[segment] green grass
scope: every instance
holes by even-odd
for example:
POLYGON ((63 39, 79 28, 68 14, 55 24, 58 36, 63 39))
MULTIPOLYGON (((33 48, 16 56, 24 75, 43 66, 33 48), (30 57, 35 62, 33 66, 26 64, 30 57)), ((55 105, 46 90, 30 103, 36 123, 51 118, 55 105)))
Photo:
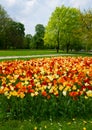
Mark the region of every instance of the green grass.
POLYGON ((31 50, 27 49, 29 50, 25 49, 27 50, 0 50, 0 56, 19 56, 32 55, 37 55, 50 54, 56 54, 56 50, 31 50))
POLYGON ((54 50, 32 50, 26 49, 23 49, 19 50, 0 50, 0 57, 5 57, 7 57, 0 60, 0 62, 3 61, 9 60, 7 61, 12 60, 16 60, 14 59, 22 60, 20 59, 24 60, 28 60, 33 58, 46 57, 52 57, 52 55, 55 56, 55 54, 58 54, 57 57, 58 55, 61 56, 73 56, 77 57, 80 56, 85 57, 86 56, 91 57, 92 55, 92 53, 86 52, 71 52, 71 51, 68 53, 65 52, 61 50, 59 50, 59 53, 55 52, 57 51, 53 49, 54 50), (6 58, 8 57, 6 56, 22 56, 22 57, 12 58, 14 57, 10 58, 6 58), (31 56, 29 57, 25 57, 27 58, 23 57, 23 56, 31 56), (49 56, 44 56, 44 55, 48 55, 49 56))
MULTIPOLYGON (((28 50, 30 49, 26 50, 28 49, 24 49, 22 50, 0 50, 0 56, 24 56, 31 55, 29 56, 34 55, 40 55, 53 54, 57 54, 56 50, 28 50)), ((73 54, 77 56, 80 56, 78 55, 83 56, 92 56, 92 54, 83 52, 82 53, 80 52, 70 52, 67 54, 73 54)), ((66 52, 60 50, 58 54, 66 54, 66 52)))
POLYGON ((66 120, 68 119, 63 120, 65 119, 61 119, 53 121, 51 120, 43 121, 39 122, 35 122, 31 120, 19 121, 21 120, 11 120, 3 122, 0 122, 0 130, 8 130, 6 129, 11 130, 91 130, 92 128, 92 119, 87 120, 81 119, 74 119, 68 120, 70 119, 66 120), (87 129, 84 129, 85 128, 87 129))

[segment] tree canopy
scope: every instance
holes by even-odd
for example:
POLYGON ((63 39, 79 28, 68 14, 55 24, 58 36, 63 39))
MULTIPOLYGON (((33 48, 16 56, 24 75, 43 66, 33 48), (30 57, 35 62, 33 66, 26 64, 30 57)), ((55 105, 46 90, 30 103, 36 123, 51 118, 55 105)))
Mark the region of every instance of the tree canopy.
POLYGON ((61 7, 57 7, 53 13, 52 14, 50 18, 47 26, 46 27, 46 31, 44 39, 45 40, 45 44, 52 44, 50 43, 54 44, 54 45, 57 50, 57 53, 59 49, 63 47, 68 52, 71 46, 71 44, 73 44, 74 39, 77 40, 75 39, 79 39, 79 35, 77 34, 79 34, 81 25, 80 22, 79 17, 80 19, 80 11, 77 9, 63 6, 61 7))
POLYGON ((85 11, 84 9, 84 12, 83 12, 80 14, 82 23, 82 30, 83 34, 82 37, 85 47, 86 51, 88 51, 88 50, 92 49, 91 45, 92 47, 92 10, 85 11))
POLYGON ((17 48, 23 48, 23 39, 25 34, 24 30, 25 31, 24 25, 22 23, 14 21, 15 20, 11 19, 7 13, 1 5, 0 6, 0 49, 4 49, 17 48))
POLYGON ((45 27, 41 24, 37 24, 35 27, 35 32, 36 32, 34 36, 33 35, 33 40, 34 48, 38 49, 42 49, 44 46, 44 38, 43 40, 45 32, 45 27))

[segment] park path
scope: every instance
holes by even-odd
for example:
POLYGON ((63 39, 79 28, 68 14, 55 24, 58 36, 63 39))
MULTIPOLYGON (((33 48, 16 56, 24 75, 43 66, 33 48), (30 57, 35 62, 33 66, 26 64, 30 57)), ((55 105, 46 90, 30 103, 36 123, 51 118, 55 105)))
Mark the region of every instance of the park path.
POLYGON ((43 57, 47 57, 51 56, 49 57, 56 56, 68 56, 69 55, 69 56, 73 54, 44 54, 46 55, 33 55, 21 56, 0 56, 0 59, 15 59, 26 58, 30 58, 43 57))

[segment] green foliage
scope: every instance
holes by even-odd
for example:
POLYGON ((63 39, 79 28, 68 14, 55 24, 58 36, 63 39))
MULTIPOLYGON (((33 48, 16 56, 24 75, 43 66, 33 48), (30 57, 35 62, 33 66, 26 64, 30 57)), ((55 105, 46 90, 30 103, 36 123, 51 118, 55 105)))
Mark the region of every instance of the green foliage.
POLYGON ((7 13, 1 5, 0 6, 0 49, 4 49, 17 48, 23 48, 24 44, 23 46, 24 37, 25 33, 24 32, 25 29, 23 24, 19 22, 17 22, 13 20, 9 17, 7 13))
POLYGON ((0 102, 1 106, 0 111, 0 116, 2 113, 2 118, 5 119, 21 119, 21 120, 33 118, 34 120, 38 121, 46 119, 50 119, 50 118, 54 119, 62 117, 69 119, 72 119, 74 117, 81 118, 81 117, 83 118, 92 116, 92 100, 91 98, 87 99, 82 98, 82 97, 78 99, 73 99, 67 96, 67 97, 62 96, 64 95, 59 95, 59 97, 54 96, 52 95, 50 99, 46 99, 46 97, 40 95, 40 96, 31 97, 30 95, 26 95, 26 97, 22 99, 20 98, 12 97, 9 99, 7 99, 4 95, 0 95, 0 102))
POLYGON ((40 49, 44 48, 44 40, 43 40, 45 32, 45 28, 42 24, 38 24, 35 26, 35 30, 36 32, 34 36, 33 37, 32 43, 33 42, 31 49, 32 48, 36 49, 40 49))
POLYGON ((92 47, 92 10, 87 10, 89 11, 84 11, 84 12, 80 14, 82 23, 82 29, 83 33, 82 34, 82 38, 84 42, 86 52, 87 51, 92 49, 91 45, 92 47))
POLYGON ((24 48, 27 49, 31 48, 32 40, 32 35, 31 34, 27 34, 24 39, 24 48))
POLYGON ((8 23, 13 19, 9 18, 9 17, 7 13, 1 5, 0 6, 0 49, 7 47, 6 41, 7 41, 6 33, 5 30, 8 25, 8 23))
POLYGON ((60 46, 64 45, 66 50, 67 50, 67 52, 69 51, 70 47, 70 45, 74 43, 73 41, 80 38, 79 36, 80 28, 81 27, 80 24, 80 19, 79 21, 80 15, 80 11, 77 9, 63 6, 61 7, 57 7, 53 13, 52 14, 50 19, 49 20, 48 24, 46 28, 46 31, 44 39, 45 40, 45 44, 52 44, 50 43, 54 44, 55 48, 58 49, 60 48, 60 46))
POLYGON ((24 32, 25 28, 24 30, 24 25, 22 23, 14 22, 16 21, 11 21, 8 25, 6 29, 7 38, 8 46, 13 48, 17 48, 18 49, 23 48, 23 44, 24 36, 25 33, 24 32))

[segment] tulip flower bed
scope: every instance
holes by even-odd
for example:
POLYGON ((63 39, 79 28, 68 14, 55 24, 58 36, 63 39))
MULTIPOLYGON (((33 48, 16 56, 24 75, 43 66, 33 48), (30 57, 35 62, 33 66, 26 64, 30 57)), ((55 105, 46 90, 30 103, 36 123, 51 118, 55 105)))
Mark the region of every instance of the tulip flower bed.
POLYGON ((8 61, 4 61, 0 62, 0 112, 3 118, 23 119, 27 118, 42 119, 61 117, 67 117, 71 118, 76 117, 83 117, 90 116, 92 113, 92 58, 90 57, 55 57, 51 58, 43 58, 33 59, 26 61, 22 60, 8 61))

